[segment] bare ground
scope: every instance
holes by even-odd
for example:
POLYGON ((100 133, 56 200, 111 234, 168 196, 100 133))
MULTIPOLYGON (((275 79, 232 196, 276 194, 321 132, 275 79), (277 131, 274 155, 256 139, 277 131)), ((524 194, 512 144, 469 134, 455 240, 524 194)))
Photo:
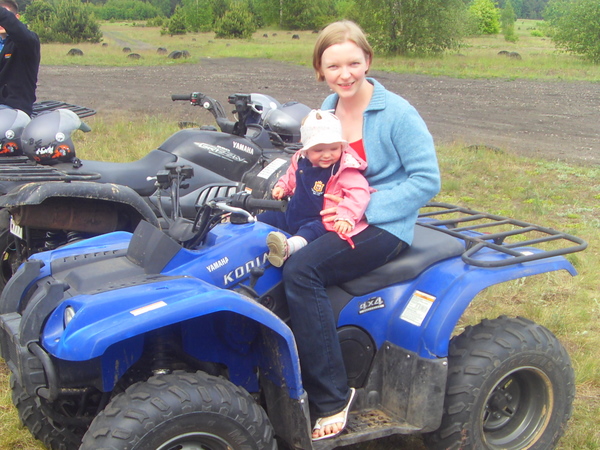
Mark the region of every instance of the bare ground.
MULTIPOLYGON (((499 79, 479 80, 397 74, 376 71, 371 74, 388 88, 409 100, 420 112, 438 143, 460 142, 466 145, 484 145, 527 156, 588 165, 600 165, 600 84, 584 82, 544 82, 499 79)), ((258 92, 271 95, 282 102, 295 100, 317 108, 329 91, 325 84, 316 82, 311 68, 267 60, 229 58, 225 59, 202 59, 198 64, 179 64, 171 66, 137 67, 41 66, 37 100, 60 100, 96 109, 98 114, 107 115, 115 111, 124 111, 130 114, 164 114, 169 121, 200 120, 199 111, 182 102, 171 102, 170 94, 187 94, 198 90, 226 104, 229 94, 258 92)), ((211 123, 207 115, 202 122, 211 123)))

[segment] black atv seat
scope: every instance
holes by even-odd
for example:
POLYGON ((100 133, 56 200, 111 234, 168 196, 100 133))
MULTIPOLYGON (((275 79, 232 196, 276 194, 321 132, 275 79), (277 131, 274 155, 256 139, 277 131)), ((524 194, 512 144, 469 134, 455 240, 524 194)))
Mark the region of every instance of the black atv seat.
POLYGON ((432 265, 443 260, 461 255, 465 250, 464 244, 457 239, 441 231, 435 230, 416 224, 413 244, 395 259, 363 276, 343 284, 339 287, 354 296, 360 296, 383 288, 390 285, 400 283, 416 277, 423 271, 432 265))
POLYGON ((76 173, 79 171, 87 173, 98 173, 102 176, 97 182, 106 183, 112 183, 127 186, 133 189, 140 195, 146 197, 151 195, 156 191, 155 180, 148 177, 156 177, 157 172, 164 169, 165 165, 171 162, 175 162, 178 158, 174 155, 160 150, 153 150, 142 158, 136 161, 124 163, 109 162, 88 160, 83 160, 80 168, 73 168, 72 164, 60 164, 55 167, 70 173, 76 173))

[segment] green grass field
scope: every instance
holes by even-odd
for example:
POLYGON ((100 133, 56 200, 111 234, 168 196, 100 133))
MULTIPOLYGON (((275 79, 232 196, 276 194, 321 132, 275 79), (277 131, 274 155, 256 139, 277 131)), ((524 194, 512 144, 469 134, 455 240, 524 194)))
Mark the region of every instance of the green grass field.
MULTIPOLYGON (((570 353, 576 373, 577 391, 573 416, 558 448, 562 450, 600 449, 600 310, 599 270, 600 266, 600 168, 518 157, 507 152, 465 148, 455 145, 438 148, 443 181, 442 191, 435 200, 460 204, 476 209, 531 221, 582 237, 590 244, 586 251, 568 257, 580 274, 573 278, 565 273, 554 273, 516 280, 486 290, 477 297, 461 321, 460 327, 503 314, 524 316, 545 326, 555 333, 570 353)), ((600 67, 591 65, 571 56, 556 53, 548 39, 530 36, 535 23, 520 21, 516 27, 521 39, 515 44, 505 43, 501 36, 471 39, 461 52, 438 59, 378 58, 377 69, 466 77, 516 77, 515 73, 526 78, 600 81, 600 67), (499 60, 497 54, 502 48, 528 56, 521 61, 499 60)), ((147 50, 131 49, 143 55, 143 59, 136 62, 128 61, 114 39, 107 37, 108 49, 97 45, 78 46, 87 54, 76 64, 186 64, 157 57, 154 47, 164 46, 170 49, 187 49, 194 55, 217 57, 237 56, 266 57, 294 62, 308 63, 314 37, 310 32, 301 33, 301 45, 293 44, 287 32, 262 29, 253 40, 246 42, 215 40, 208 33, 171 37, 160 37, 157 29, 132 26, 128 24, 105 24, 102 28, 123 40, 144 42, 149 46, 147 50), (101 58, 102 52, 111 54, 101 58)), ((176 130, 172 124, 164 124, 157 118, 144 116, 107 118, 95 116, 86 120, 95 132, 74 134, 79 157, 90 159, 134 160, 140 157, 176 130), (119 149, 128 148, 128 154, 106 156, 113 141, 120 142, 119 149)), ((11 403, 7 369, 0 364, 0 450, 42 449, 19 424, 16 412, 11 403)), ((64 56, 70 47, 62 45, 48 45, 43 48, 44 64, 68 64, 76 62, 64 56)), ((360 449, 400 448, 392 443, 386 447, 369 444, 360 449)), ((419 444, 411 444, 405 448, 415 449, 419 444)))
MULTIPOLYGON (((291 32, 271 29, 261 29, 249 40, 214 39, 214 33, 190 33, 179 36, 161 36, 159 28, 135 26, 131 23, 105 23, 102 27, 104 39, 102 44, 80 44, 76 45, 44 44, 41 64, 54 65, 147 65, 196 63, 199 58, 245 57, 252 58, 256 57, 273 59, 304 65, 310 65, 313 45, 317 35, 310 31, 291 32), (188 50, 192 58, 174 61, 156 53, 159 46, 170 50, 188 50), (141 59, 129 60, 123 52, 125 46, 131 47, 131 51, 141 55, 141 59), (71 47, 80 48, 84 53, 83 57, 73 57, 65 55, 71 47), (292 34, 298 34, 300 39, 292 40, 292 34)), ((515 44, 505 41, 502 35, 468 38, 460 50, 435 58, 384 57, 377 55, 374 62, 374 69, 398 72, 471 78, 525 78, 543 80, 577 80, 600 81, 600 66, 588 63, 577 57, 557 52, 549 38, 532 36, 532 31, 537 29, 537 21, 519 20, 515 26, 519 39, 515 44), (522 60, 515 60, 497 55, 502 50, 520 53, 522 60)))

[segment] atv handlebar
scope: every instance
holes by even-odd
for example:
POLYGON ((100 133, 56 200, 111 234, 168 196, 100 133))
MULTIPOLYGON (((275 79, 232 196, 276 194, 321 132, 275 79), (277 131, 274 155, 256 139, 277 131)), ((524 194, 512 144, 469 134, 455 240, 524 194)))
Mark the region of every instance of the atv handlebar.
POLYGON ((278 200, 265 199, 253 198, 248 192, 239 192, 232 196, 227 203, 233 207, 243 209, 247 211, 268 210, 279 211, 284 212, 287 207, 287 202, 278 200))
POLYGON ((188 94, 172 94, 171 97, 173 101, 191 101, 192 95, 188 94))

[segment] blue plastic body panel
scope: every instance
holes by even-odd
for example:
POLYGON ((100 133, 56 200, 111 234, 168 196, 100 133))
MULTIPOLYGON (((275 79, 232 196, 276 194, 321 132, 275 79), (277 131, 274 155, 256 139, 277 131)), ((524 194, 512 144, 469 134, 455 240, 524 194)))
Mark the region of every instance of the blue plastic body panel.
MULTIPOLYGON (((453 331, 464 311, 479 292, 490 286, 511 280, 553 271, 565 270, 574 276, 576 272, 572 265, 563 257, 555 257, 497 268, 482 268, 465 264, 459 256, 433 265, 421 274, 418 278, 371 293, 365 296, 355 298, 341 311, 338 326, 355 325, 365 329, 372 337, 379 349, 386 340, 426 358, 446 357, 448 353, 448 345, 453 331), (373 299, 377 299, 385 306, 362 314, 360 306, 373 299), (416 318, 407 311, 416 292, 418 296, 415 300, 416 318)), ((535 249, 522 249, 535 252, 535 249)))
MULTIPOLYGON (((196 250, 182 249, 163 267, 161 281, 111 290, 93 295, 80 295, 64 300, 47 321, 43 335, 42 346, 56 358, 72 361, 102 360, 104 388, 109 391, 118 379, 139 357, 143 348, 145 332, 180 323, 186 352, 200 360, 226 364, 233 381, 252 390, 256 383, 255 368, 259 367, 280 386, 286 385, 292 398, 299 398, 303 393, 297 353, 292 333, 283 321, 258 303, 231 290, 241 284, 249 284, 252 268, 264 268, 264 273, 253 288, 260 296, 281 283, 281 270, 270 265, 266 259, 266 236, 273 228, 263 223, 235 224, 226 223, 216 226, 209 234, 204 245, 196 250), (65 306, 73 307, 77 313, 67 327, 62 326, 65 306)), ((433 264, 416 278, 350 300, 340 313, 338 326, 352 325, 366 330, 379 348, 386 340, 426 358, 447 357, 450 337, 464 310, 478 293, 489 286, 522 277, 564 269, 575 275, 575 270, 564 257, 554 257, 496 268, 485 268, 468 265, 458 256, 433 264), (378 307, 365 310, 364 305, 372 303, 376 299, 378 307)), ((51 259, 91 252, 113 251, 127 247, 132 234, 117 232, 88 240, 51 252, 35 255, 46 263, 39 277, 49 275, 51 259)), ((488 258, 506 258, 492 252, 488 258)), ((534 252, 538 249, 522 249, 534 252)))

